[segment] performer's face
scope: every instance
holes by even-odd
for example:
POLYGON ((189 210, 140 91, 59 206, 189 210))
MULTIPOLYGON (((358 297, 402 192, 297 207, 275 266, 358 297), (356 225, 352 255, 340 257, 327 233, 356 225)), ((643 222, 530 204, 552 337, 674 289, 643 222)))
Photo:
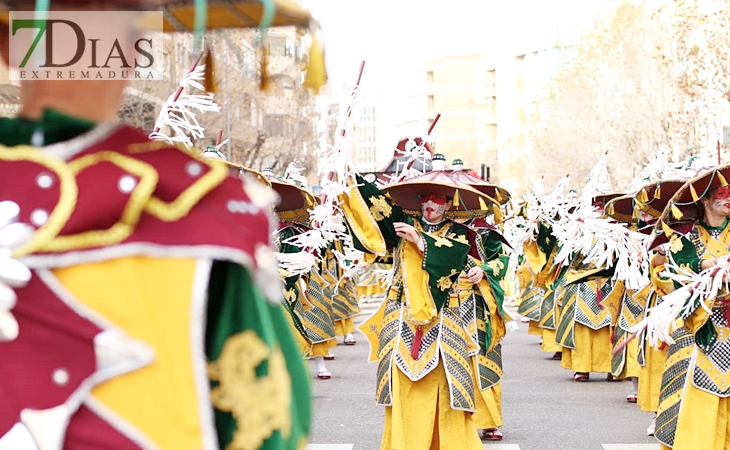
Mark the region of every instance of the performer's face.
POLYGON ((730 216, 730 186, 718 188, 712 191, 706 201, 704 198, 703 200, 704 207, 706 212, 710 212, 716 215, 726 216, 730 216))
POLYGON ((423 218, 429 222, 434 223, 443 220, 445 214, 450 208, 452 203, 449 198, 441 194, 426 193, 420 195, 422 206, 422 212, 423 218))

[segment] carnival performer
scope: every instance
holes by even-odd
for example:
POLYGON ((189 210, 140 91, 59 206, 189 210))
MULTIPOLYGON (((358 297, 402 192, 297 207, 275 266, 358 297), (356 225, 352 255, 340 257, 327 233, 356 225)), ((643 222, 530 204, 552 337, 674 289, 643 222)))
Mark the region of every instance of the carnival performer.
POLYGON ((727 449, 730 442, 730 423, 727 419, 729 389, 726 362, 730 357, 730 330, 728 323, 727 290, 719 281, 728 279, 726 269, 730 243, 730 188, 725 180, 730 176, 730 168, 726 165, 709 170, 685 183, 672 198, 665 210, 658 226, 662 233, 670 239, 667 267, 675 275, 669 274, 678 289, 664 297, 664 301, 650 313, 648 320, 672 324, 674 311, 681 311, 679 319, 683 319, 683 325, 672 334, 665 365, 657 417, 655 437, 662 443, 662 449, 671 448, 677 450, 698 449, 727 449), (713 283, 719 287, 711 289, 702 287, 713 283))
MULTIPOLYGON (((357 245, 368 252, 384 255, 388 246, 394 248, 393 279, 386 299, 378 311, 360 326, 360 330, 376 341, 378 368, 377 403, 386 406, 384 430, 381 449, 482 449, 472 414, 475 410, 475 389, 469 352, 475 344, 466 331, 467 322, 460 307, 456 289, 458 276, 464 268, 470 250, 476 256, 477 250, 468 228, 446 219, 446 212, 457 204, 476 210, 490 199, 466 185, 460 185, 442 172, 430 172, 384 188, 395 203, 388 199, 382 190, 358 177, 351 179, 349 192, 341 197, 344 211, 357 245), (406 215, 403 209, 421 214, 417 217, 406 215)), ((466 275, 471 283, 481 282, 485 270, 476 265, 466 275)))
MULTIPOLYGON (((577 381, 589 381, 590 372, 607 373, 607 380, 613 380, 611 373, 612 348, 611 339, 612 311, 616 311, 618 307, 609 307, 618 304, 624 293, 624 284, 615 278, 613 262, 609 257, 601 255, 599 250, 596 258, 586 262, 587 256, 593 253, 589 249, 596 247, 601 239, 614 240, 613 236, 598 236, 607 233, 599 228, 597 232, 587 236, 571 233, 569 224, 561 231, 563 250, 567 256, 563 261, 568 263, 569 270, 565 276, 565 287, 559 300, 561 304, 561 313, 556 333, 556 341, 563 347, 561 362, 562 367, 574 372, 573 379, 577 381), (582 251, 575 251, 575 247, 582 247, 582 251), (575 244, 580 239, 585 242, 575 244)), ((597 223, 606 220, 601 218, 605 204, 609 199, 621 195, 611 191, 604 155, 592 171, 583 193, 581 202, 572 215, 574 220, 585 214, 587 219, 592 217, 597 223)), ((634 255, 634 259, 641 259, 634 255)))
POLYGON ((320 274, 317 262, 318 248, 304 248, 294 240, 310 231, 310 215, 308 211, 315 207, 316 199, 302 187, 297 185, 298 181, 290 177, 275 178, 272 168, 266 168, 263 172, 280 198, 275 210, 280 222, 276 240, 279 251, 278 255, 284 284, 284 298, 301 352, 305 357, 314 359, 316 366, 316 376, 320 379, 330 379, 332 375, 326 366, 325 359, 330 353, 330 349, 336 345, 334 318, 332 299, 324 290, 328 283, 320 274))
MULTIPOLYGON (((15 219, 30 239, 12 249, 29 269, 25 286, 3 291, 0 360, 3 376, 0 412, 0 447, 16 449, 214 449, 235 447, 294 450, 306 441, 310 426, 310 399, 306 372, 285 320, 279 285, 270 282, 277 278, 266 195, 228 174, 228 167, 217 161, 205 160, 179 147, 149 140, 146 133, 115 121, 126 80, 36 80, 21 83, 21 105, 17 118, 0 118, 0 200, 7 207, 2 226, 15 219)), ((137 20, 108 20, 108 16, 98 20, 113 37, 134 36, 137 20)), ((73 7, 85 10, 129 8, 128 2, 74 2, 73 7)), ((0 49, 7 64, 8 41, 0 49)), ((20 9, 26 9, 30 2, 13 2, 20 9)))
POLYGON ((345 259, 345 254, 350 252, 354 249, 347 250, 342 241, 335 241, 326 249, 324 258, 325 266, 324 275, 330 288, 329 293, 332 299, 334 316, 335 334, 342 337, 344 345, 355 345, 357 341, 354 335, 355 330, 354 319, 359 315, 360 311, 354 278, 358 269, 357 260, 345 259))

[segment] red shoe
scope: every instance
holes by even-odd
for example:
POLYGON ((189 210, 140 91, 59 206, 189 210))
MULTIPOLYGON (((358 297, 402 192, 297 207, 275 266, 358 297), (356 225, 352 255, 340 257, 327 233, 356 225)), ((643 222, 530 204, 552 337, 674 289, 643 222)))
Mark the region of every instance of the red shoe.
POLYGON ((330 379, 331 377, 331 372, 327 370, 323 370, 325 371, 320 371, 317 373, 317 377, 320 379, 330 379))
POLYGON ((636 394, 632 394, 628 396, 627 397, 627 402, 632 403, 637 403, 637 396, 636 394))
POLYGON ((562 352, 555 352, 552 357, 551 359, 556 360, 561 360, 562 358, 562 352))
POLYGON ((353 338, 345 339, 344 342, 345 345, 355 345, 357 341, 356 340, 354 337, 353 338))
POLYGON ((331 354, 329 354, 325 356, 322 358, 325 360, 335 360, 335 355, 331 354))
POLYGON ((480 435, 481 440, 492 441, 500 441, 504 438, 502 434, 498 429, 494 428, 495 429, 484 429, 480 435))
POLYGON ((589 380, 589 375, 588 373, 584 373, 576 372, 573 377, 575 382, 576 381, 585 382, 589 380))

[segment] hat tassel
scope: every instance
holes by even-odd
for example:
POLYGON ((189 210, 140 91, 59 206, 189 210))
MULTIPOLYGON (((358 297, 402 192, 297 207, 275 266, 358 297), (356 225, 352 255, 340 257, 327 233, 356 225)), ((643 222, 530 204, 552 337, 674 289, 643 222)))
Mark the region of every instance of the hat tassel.
POLYGON ((724 187, 728 185, 727 181, 726 180, 720 171, 717 171, 716 173, 720 182, 722 187, 724 187))
POLYGON ((661 184, 657 184, 656 188, 654 192, 653 198, 656 199, 660 199, 661 197, 661 184))
POLYGON ((693 201, 695 202, 699 201, 699 198, 693 185, 691 183, 689 187, 693 201))
POLYGON ((482 198, 483 197, 479 197, 479 202, 480 208, 481 210, 485 210, 487 209, 487 205, 486 204, 482 198))
POLYGON ((455 191, 453 203, 453 206, 458 207, 460 206, 459 196, 459 192, 457 188, 455 191))
POLYGON ((675 219, 680 220, 683 218, 683 214, 679 208, 674 204, 672 204, 671 207, 672 215, 673 215, 675 219))

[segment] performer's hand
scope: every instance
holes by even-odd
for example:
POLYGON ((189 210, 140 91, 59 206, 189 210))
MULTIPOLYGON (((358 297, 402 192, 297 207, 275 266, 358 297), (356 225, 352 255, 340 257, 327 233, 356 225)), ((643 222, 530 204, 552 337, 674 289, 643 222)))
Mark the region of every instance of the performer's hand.
POLYGON ((712 259, 703 260, 700 265, 700 269, 703 270, 713 267, 717 264, 717 259, 715 258, 710 258, 712 259))
POLYGON ((417 230, 412 226, 408 224, 401 222, 394 222, 393 225, 396 233, 399 237, 408 241, 412 243, 417 244, 421 238, 417 230))
POLYGON ((480 282, 484 277, 484 272, 482 268, 478 266, 475 266, 468 271, 466 275, 467 280, 472 283, 476 284, 480 282))

